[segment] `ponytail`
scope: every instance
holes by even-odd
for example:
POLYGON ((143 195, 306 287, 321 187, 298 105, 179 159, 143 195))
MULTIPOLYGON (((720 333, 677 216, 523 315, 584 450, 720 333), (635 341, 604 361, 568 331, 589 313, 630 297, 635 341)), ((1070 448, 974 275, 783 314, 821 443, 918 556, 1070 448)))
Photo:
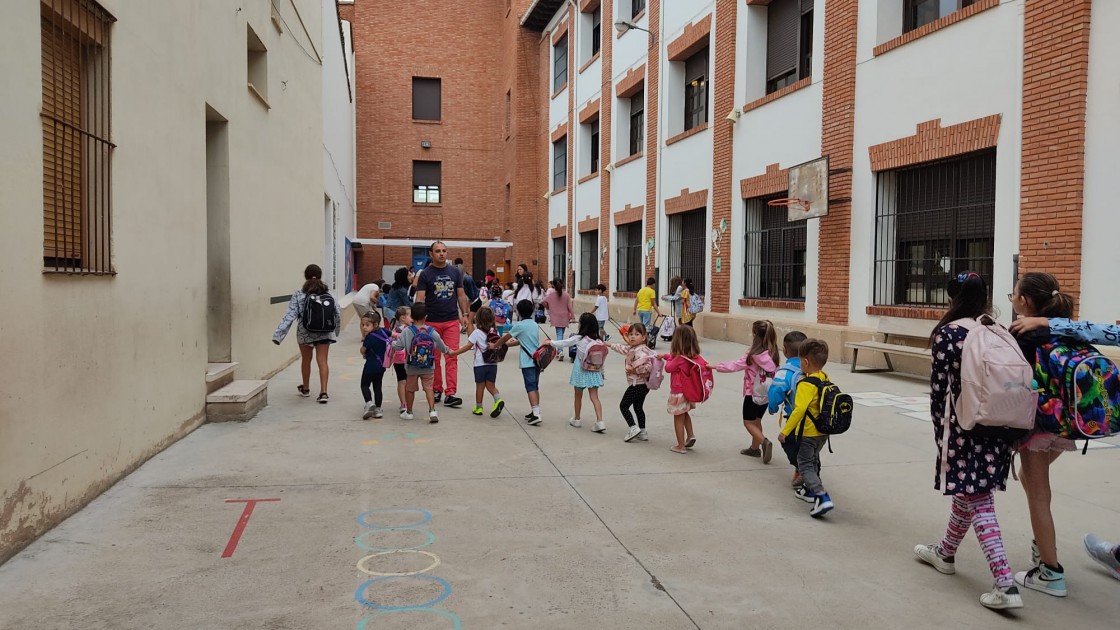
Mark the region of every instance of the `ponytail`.
POLYGON ((329 292, 329 287, 321 280, 322 274, 322 269, 317 265, 311 264, 306 267, 304 272, 305 282, 302 288, 303 293, 308 294, 324 294, 329 292))
POLYGON ((1072 297, 1061 292, 1056 278, 1052 274, 1041 272, 1031 272, 1024 275, 1020 280, 1018 286, 1019 296, 1028 299, 1035 310, 1037 316, 1049 318, 1069 318, 1073 316, 1074 303, 1072 297))

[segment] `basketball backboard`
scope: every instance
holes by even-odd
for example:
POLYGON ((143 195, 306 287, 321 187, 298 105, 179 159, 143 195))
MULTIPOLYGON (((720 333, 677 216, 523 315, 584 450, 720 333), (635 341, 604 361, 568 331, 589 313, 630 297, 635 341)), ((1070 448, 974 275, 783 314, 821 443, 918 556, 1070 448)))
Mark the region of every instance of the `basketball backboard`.
POLYGON ((792 204, 788 206, 788 221, 796 221, 826 216, 828 212, 828 156, 789 167, 788 172, 788 197, 802 200, 802 204, 792 204))

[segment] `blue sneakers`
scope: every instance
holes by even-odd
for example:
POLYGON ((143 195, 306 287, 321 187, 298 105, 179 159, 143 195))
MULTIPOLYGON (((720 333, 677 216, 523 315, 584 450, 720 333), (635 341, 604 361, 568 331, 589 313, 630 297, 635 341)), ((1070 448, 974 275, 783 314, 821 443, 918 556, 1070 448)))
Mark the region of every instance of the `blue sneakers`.
POLYGON ((1015 573, 1014 580, 1018 585, 1057 597, 1065 597, 1067 593, 1066 582, 1064 578, 1064 572, 1060 566, 1055 570, 1045 564, 1040 564, 1028 571, 1015 573))
POLYGON ((834 505, 827 493, 823 493, 814 497, 814 506, 810 511, 810 515, 814 517, 818 517, 822 516, 833 509, 834 505))

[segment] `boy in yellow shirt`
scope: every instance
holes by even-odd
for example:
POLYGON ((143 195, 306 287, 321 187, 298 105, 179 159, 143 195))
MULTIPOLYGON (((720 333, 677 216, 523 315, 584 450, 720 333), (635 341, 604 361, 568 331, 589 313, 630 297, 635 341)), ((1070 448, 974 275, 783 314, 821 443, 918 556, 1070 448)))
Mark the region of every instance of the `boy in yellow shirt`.
POLYGON ((795 489, 795 495, 802 500, 813 504, 810 515, 816 517, 822 516, 834 507, 820 479, 820 453, 829 438, 817 429, 815 422, 821 411, 821 390, 817 385, 830 379, 823 369, 828 359, 829 349, 827 343, 818 339, 808 339, 801 343, 798 353, 805 378, 798 384, 793 411, 785 423, 778 437, 783 444, 788 440, 800 440, 797 455, 797 469, 804 483, 795 489))
POLYGON ((646 284, 636 295, 634 310, 634 314, 638 316, 640 322, 644 325, 647 330, 652 330, 652 313, 656 313, 659 317, 661 314, 656 304, 656 292, 653 287, 656 283, 656 279, 651 277, 646 280, 646 284))

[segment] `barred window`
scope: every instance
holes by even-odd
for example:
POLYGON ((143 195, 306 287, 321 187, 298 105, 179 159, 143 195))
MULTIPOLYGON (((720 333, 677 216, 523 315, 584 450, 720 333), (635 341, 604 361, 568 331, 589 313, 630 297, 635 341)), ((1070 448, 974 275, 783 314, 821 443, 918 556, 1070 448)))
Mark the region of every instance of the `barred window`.
POLYGON ((599 261, 598 250, 598 231, 581 232, 580 239, 580 289, 593 289, 598 283, 599 261))
POLYGON ((996 151, 990 150, 961 157, 878 173, 874 304, 937 307, 947 305, 946 283, 951 276, 963 271, 975 271, 981 275, 991 288, 993 278, 996 151))
POLYGON ((775 196, 747 199, 745 203, 745 255, 743 296, 749 298, 798 301, 804 301, 806 293, 806 220, 789 222, 787 207, 772 207, 767 204, 770 200, 785 197, 786 193, 775 196))
POLYGON ((707 225, 707 210, 705 208, 669 216, 669 277, 679 276, 683 279, 692 278, 696 294, 703 294, 706 289, 708 232, 707 225))
POLYGON ((617 239, 618 243, 617 256, 617 277, 616 290, 623 292, 636 292, 642 287, 642 261, 643 225, 642 221, 637 221, 617 226, 617 239))
POLYGON ((566 266, 567 258, 567 250, 566 237, 552 238, 552 267, 551 269, 553 278, 560 278, 566 282, 567 272, 566 266))
POLYGON ((41 5, 43 174, 44 271, 86 274, 112 274, 111 161, 113 147, 110 125, 110 30, 115 18, 92 0, 42 0, 41 5))

